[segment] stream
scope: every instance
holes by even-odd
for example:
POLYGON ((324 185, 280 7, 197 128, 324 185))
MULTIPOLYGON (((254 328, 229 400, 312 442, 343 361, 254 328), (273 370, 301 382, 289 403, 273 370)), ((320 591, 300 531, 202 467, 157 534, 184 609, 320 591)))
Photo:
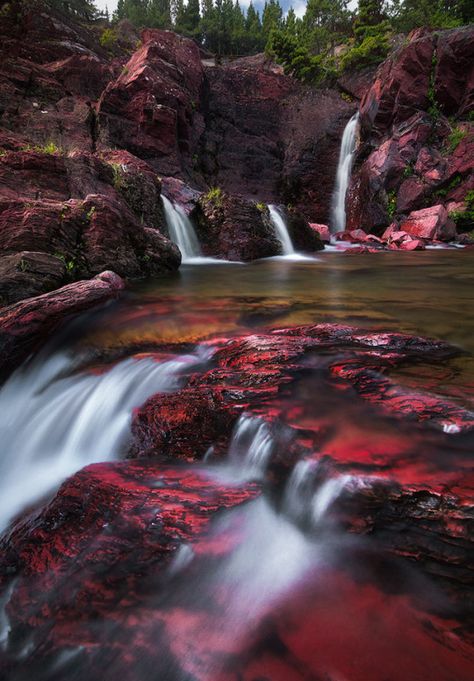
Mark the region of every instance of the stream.
MULTIPOLYGON (((306 324, 344 324, 364 329, 406 333, 446 341, 463 351, 445 362, 402 362, 389 373, 405 389, 428 391, 466 410, 473 410, 474 353, 474 251, 446 249, 418 253, 365 255, 323 252, 314 260, 269 259, 247 264, 184 264, 175 275, 134 285, 117 302, 78 319, 12 375, 0 390, 3 451, 0 488, 0 525, 3 530, 0 605, 0 676, 10 681, 109 680, 152 681, 471 681, 474 668, 472 649, 468 647, 469 611, 434 574, 390 549, 391 533, 373 538, 363 528, 361 504, 378 485, 398 485, 458 495, 465 503, 470 497, 473 436, 389 416, 327 376, 327 363, 344 357, 341 349, 312 353, 270 400, 265 394, 250 410, 243 403, 227 443, 195 444, 201 461, 143 458, 124 462, 130 442, 133 415, 152 395, 172 396, 217 366, 217 358, 230 339, 306 324), (67 482, 60 493, 66 499, 81 499, 81 528, 70 526, 54 495, 65 480, 92 463, 90 476, 67 482), (45 536, 45 527, 52 533, 36 577, 4 565, 19 564, 45 536), (301 453, 315 432, 325 434, 316 457, 301 453), (110 494, 110 515, 97 517, 103 488, 110 494), (297 452, 283 475, 277 465, 293 447, 297 452), (64 553, 76 556, 72 565, 60 563, 64 553), (133 495, 120 502, 122 487, 133 495), (32 535, 25 540, 22 528, 30 526, 32 535), (10 549, 11 536, 20 548, 10 549)), ((399 520, 397 534, 412 531, 399 520)))

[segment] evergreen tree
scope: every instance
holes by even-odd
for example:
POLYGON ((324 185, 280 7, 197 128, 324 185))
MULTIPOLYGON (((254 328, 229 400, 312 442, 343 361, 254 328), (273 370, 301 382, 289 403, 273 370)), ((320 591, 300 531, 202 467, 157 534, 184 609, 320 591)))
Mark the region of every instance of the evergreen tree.
POLYGON ((162 28, 167 29, 172 28, 170 0, 149 0, 147 11, 147 25, 153 28, 162 28))
POLYGON ((282 27, 283 12, 278 0, 270 0, 265 3, 262 18, 262 29, 265 40, 267 40, 271 31, 279 29, 282 27))

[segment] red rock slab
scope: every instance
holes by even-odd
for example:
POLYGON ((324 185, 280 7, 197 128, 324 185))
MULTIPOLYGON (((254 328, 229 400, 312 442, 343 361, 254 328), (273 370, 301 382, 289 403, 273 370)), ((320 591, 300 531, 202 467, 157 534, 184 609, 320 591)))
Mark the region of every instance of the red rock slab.
POLYGON ((39 513, 27 515, 2 539, 2 557, 0 561, 0 581, 5 586, 18 576, 8 607, 11 627, 28 627, 44 636, 54 624, 53 637, 72 643, 75 636, 92 635, 96 617, 113 619, 116 613, 140 602, 150 585, 163 573, 183 543, 195 540, 204 532, 212 518, 219 512, 236 506, 255 497, 259 492, 257 485, 235 486, 216 481, 200 469, 146 460, 131 462, 96 464, 87 467, 64 483, 53 500, 39 513))
POLYGON ((5 377, 13 370, 71 315, 84 311, 118 296, 124 285, 123 281, 115 272, 106 271, 89 280, 76 282, 37 297, 26 299, 0 310, 0 345, 1 351, 0 376, 5 377))

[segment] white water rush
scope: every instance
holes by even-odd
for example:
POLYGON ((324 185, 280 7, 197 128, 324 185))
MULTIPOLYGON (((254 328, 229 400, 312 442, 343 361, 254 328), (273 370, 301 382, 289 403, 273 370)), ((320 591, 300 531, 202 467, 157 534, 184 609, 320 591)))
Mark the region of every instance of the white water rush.
POLYGON ((287 256, 295 254, 295 250, 292 243, 286 223, 279 209, 274 205, 270 204, 268 207, 272 223, 275 229, 275 233, 277 238, 280 242, 282 250, 282 254, 287 256))
POLYGON ((4 529, 17 514, 49 493, 66 478, 88 464, 116 459, 122 451, 129 437, 132 411, 157 392, 170 392, 179 388, 186 370, 205 361, 208 351, 198 350, 197 354, 183 355, 159 363, 150 358, 128 358, 102 373, 72 373, 75 365, 68 354, 58 353, 46 358, 40 355, 32 365, 19 369, 0 390, 0 410, 4 425, 2 435, 2 448, 4 455, 0 460, 0 530, 4 529))
POLYGON ((201 251, 198 239, 191 221, 183 208, 179 205, 175 205, 166 197, 162 195, 165 217, 169 232, 170 238, 179 248, 181 252, 183 263, 201 256, 201 251))
POLYGON ((343 133, 336 177, 336 184, 332 200, 331 223, 331 232, 336 233, 340 231, 344 231, 346 224, 346 213, 345 204, 346 196, 350 180, 356 147, 356 143, 358 127, 359 115, 357 112, 349 121, 346 126, 343 133))

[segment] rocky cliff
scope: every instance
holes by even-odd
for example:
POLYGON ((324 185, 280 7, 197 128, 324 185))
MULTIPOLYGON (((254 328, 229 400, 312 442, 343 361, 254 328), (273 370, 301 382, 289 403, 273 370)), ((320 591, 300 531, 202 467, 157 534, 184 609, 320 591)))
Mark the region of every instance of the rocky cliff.
POLYGON ((380 235, 391 225, 391 232, 406 232, 415 237, 450 240, 458 233, 473 230, 474 186, 474 28, 466 28, 432 33, 423 28, 411 34, 403 45, 381 65, 370 88, 363 98, 360 108, 360 140, 356 165, 348 197, 348 229, 360 228, 380 235))

